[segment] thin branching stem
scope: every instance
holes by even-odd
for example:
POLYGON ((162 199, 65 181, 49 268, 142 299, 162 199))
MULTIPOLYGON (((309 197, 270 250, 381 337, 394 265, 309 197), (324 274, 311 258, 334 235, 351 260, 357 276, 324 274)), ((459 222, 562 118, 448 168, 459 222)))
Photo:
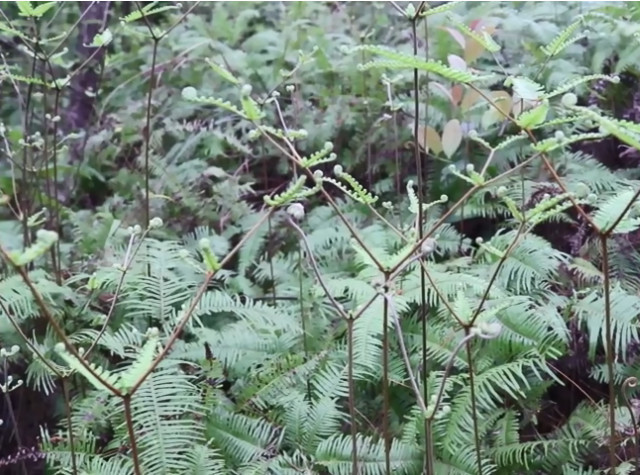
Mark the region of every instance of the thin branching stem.
POLYGON ((351 317, 346 319, 347 327, 347 349, 348 353, 347 357, 348 377, 348 402, 352 447, 352 475, 359 475, 358 462, 358 452, 357 437, 358 433, 356 416, 355 399, 354 370, 353 331, 354 321, 351 317))
POLYGON ((614 362, 616 358, 615 342, 613 342, 610 288, 608 241, 606 234, 600 234, 600 240, 603 264, 602 262, 604 302, 605 336, 606 361, 608 377, 609 402, 609 442, 608 446, 610 470, 615 475, 617 463, 616 448, 617 431, 616 430, 616 416, 615 412, 616 402, 615 385, 614 362))
POLYGON ((145 238, 150 230, 146 229, 142 234, 137 241, 137 246, 133 247, 137 236, 133 234, 130 236, 128 245, 124 257, 119 280, 113 293, 109 309, 105 317, 101 328, 91 344, 84 354, 84 358, 88 358, 97 345, 108 328, 114 314, 115 309, 120 296, 125 279, 130 268, 134 261, 135 257, 141 248, 145 238))
MULTIPOLYGON (((18 447, 23 448, 22 438, 20 432, 20 427, 18 424, 18 420, 15 414, 10 394, 8 389, 11 383, 8 379, 9 374, 8 369, 7 358, 5 357, 2 362, 3 366, 2 373, 4 380, 3 384, 7 386, 7 390, 2 390, 5 401, 5 406, 9 415, 13 429, 13 431, 18 447)), ((24 460, 21 458, 19 461, 21 469, 23 475, 28 475, 24 460)))
MULTIPOLYGON (((145 190, 144 213, 144 227, 148 229, 150 220, 150 142, 152 133, 151 128, 151 111, 152 99, 156 81, 156 64, 159 44, 159 40, 154 37, 153 40, 151 68, 147 98, 145 117, 145 123, 143 136, 144 144, 144 174, 145 190)), ((151 27, 148 28, 152 31, 151 27)))
POLYGON ((29 289, 36 302, 38 307, 46 319, 49 325, 64 345, 68 352, 72 354, 85 369, 107 389, 114 395, 118 396, 122 395, 121 391, 96 373, 70 341, 61 325, 57 321, 42 295, 34 283, 30 278, 24 267, 16 265, 11 258, 6 250, 0 245, 0 257, 17 272, 29 289))
POLYGON ((78 473, 76 456, 75 445, 75 438, 72 414, 72 403, 71 399, 69 377, 61 378, 61 383, 63 391, 64 402, 68 437, 69 441, 69 447, 72 469, 72 473, 75 475, 78 473))
MULTIPOLYGON (((389 431, 390 402, 389 387, 389 353, 390 349, 389 344, 388 319, 389 315, 389 304, 385 298, 383 310, 383 335, 382 339, 383 353, 383 403, 383 415, 382 427, 385 449, 385 470, 387 475, 391 475, 391 462, 390 458, 391 446, 391 435, 389 431)), ((385 281, 388 281, 389 275, 385 274, 385 281)), ((385 292, 389 289, 385 288, 385 292)))
MULTIPOLYGON (((303 349, 305 357, 305 362, 309 360, 309 350, 308 337, 309 339, 308 331, 307 314, 305 310, 304 299, 304 287, 303 264, 302 248, 299 245, 298 252, 298 288, 299 294, 300 314, 303 337, 303 349)), ((310 378, 306 377, 307 397, 310 402, 311 400, 311 389, 310 378)))
POLYGON ((135 475, 142 475, 142 471, 141 464, 139 459, 136 436, 135 431, 132 411, 131 406, 131 400, 132 394, 129 394, 122 397, 122 401, 124 408, 125 418, 127 430, 129 437, 133 467, 135 475))
MULTIPOLYGON (((194 312, 208 289, 210 283, 215 276, 216 272, 207 272, 203 281, 187 308, 162 349, 152 363, 131 388, 129 392, 131 397, 164 359, 171 350, 174 344, 191 318, 194 312)), ((238 252, 253 235, 267 220, 273 211, 273 209, 271 209, 263 214, 253 226, 245 234, 234 247, 220 262, 220 269, 230 262, 238 252)))
POLYGON ((476 454, 476 461, 479 475, 483 474, 482 455, 478 422, 477 404, 475 382, 475 374, 473 368, 473 362, 471 348, 471 339, 466 337, 471 337, 470 328, 466 327, 465 330, 465 344, 467 356, 470 394, 472 420, 473 424, 473 432, 474 446, 476 454))

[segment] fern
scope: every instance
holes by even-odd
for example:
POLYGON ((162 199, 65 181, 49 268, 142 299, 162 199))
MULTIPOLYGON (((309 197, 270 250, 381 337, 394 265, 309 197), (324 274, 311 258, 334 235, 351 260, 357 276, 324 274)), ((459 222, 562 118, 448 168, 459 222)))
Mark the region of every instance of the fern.
POLYGON ((583 38, 586 35, 581 35, 571 36, 582 26, 584 26, 584 17, 580 17, 564 29, 545 46, 540 48, 547 57, 552 57, 556 56, 569 46, 583 38))
POLYGON ((439 62, 422 60, 415 56, 407 55, 382 46, 362 45, 353 49, 352 52, 362 51, 380 56, 386 59, 368 62, 360 65, 359 69, 364 70, 375 68, 402 69, 416 69, 436 74, 454 82, 469 83, 484 79, 471 73, 453 69, 439 62))
MULTIPOLYGON (((316 453, 316 459, 317 463, 336 475, 350 474, 352 469, 351 444, 351 437, 342 435, 335 435, 321 442, 316 453)), ((385 465, 384 446, 382 441, 374 442, 372 438, 360 436, 357 438, 358 454, 358 464, 363 475, 383 475, 385 471, 385 465)), ((404 444, 396 440, 392 443, 390 456, 392 470, 396 473, 404 474, 415 473, 419 470, 421 460, 418 449, 404 444)))

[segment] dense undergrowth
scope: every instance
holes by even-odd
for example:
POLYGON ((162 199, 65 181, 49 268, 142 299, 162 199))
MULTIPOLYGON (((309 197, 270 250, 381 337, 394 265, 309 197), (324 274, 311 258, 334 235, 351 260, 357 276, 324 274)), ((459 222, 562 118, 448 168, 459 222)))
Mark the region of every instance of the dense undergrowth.
POLYGON ((266 2, 4 2, 0 7, 0 201, 0 472, 23 474, 526 474, 636 473, 639 460, 637 379, 639 375, 640 223, 638 167, 640 161, 639 10, 635 2, 440 2, 430 3, 266 2))

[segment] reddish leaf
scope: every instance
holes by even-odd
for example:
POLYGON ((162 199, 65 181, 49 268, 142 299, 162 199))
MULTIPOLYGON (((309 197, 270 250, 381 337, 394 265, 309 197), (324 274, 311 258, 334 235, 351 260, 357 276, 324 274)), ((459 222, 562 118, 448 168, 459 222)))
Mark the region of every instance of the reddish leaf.
POLYGON ((463 87, 461 85, 457 84, 452 87, 451 92, 452 102, 456 105, 460 104, 464 91, 463 87))

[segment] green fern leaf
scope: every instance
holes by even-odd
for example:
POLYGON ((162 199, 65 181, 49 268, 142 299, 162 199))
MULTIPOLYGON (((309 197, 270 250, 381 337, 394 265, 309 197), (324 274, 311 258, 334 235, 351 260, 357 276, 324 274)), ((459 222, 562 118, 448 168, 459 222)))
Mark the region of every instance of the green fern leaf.
POLYGON ((355 48, 351 51, 363 51, 377 55, 386 59, 366 63, 359 65, 360 69, 382 68, 397 69, 415 69, 436 74, 452 81, 464 83, 469 83, 483 79, 483 77, 475 75, 469 72, 457 70, 449 67, 440 62, 424 60, 415 56, 404 54, 383 46, 363 45, 355 48))
POLYGON ((555 37, 548 45, 547 45, 540 48, 547 57, 552 57, 557 55, 568 46, 583 38, 586 35, 580 35, 570 38, 580 27, 584 25, 584 17, 580 17, 568 26, 555 37))
POLYGON ((87 363, 93 372, 92 374, 85 366, 81 364, 75 356, 68 352, 62 343, 60 343, 55 347, 58 354, 70 367, 72 369, 83 375, 98 391, 105 391, 107 389, 100 379, 94 376, 94 373, 100 377, 104 381, 112 386, 116 386, 118 381, 118 376, 103 368, 92 363, 87 363))
POLYGON ((636 124, 632 125, 626 121, 617 120, 609 117, 606 117, 597 112, 585 107, 575 106, 574 108, 581 112, 586 116, 598 123, 602 129, 618 138, 619 140, 640 151, 640 125, 636 124))
POLYGON ((151 367, 157 352, 159 341, 159 332, 155 329, 150 329, 150 334, 148 339, 142 347, 133 363, 123 372, 118 374, 118 387, 126 393, 129 389, 135 385, 138 381, 151 367))
POLYGON ((512 86, 515 93, 521 98, 527 101, 538 101, 543 99, 544 95, 544 87, 531 79, 524 77, 518 77, 510 76, 504 82, 505 86, 512 86))
POLYGON ((463 23, 455 19, 452 15, 448 15, 449 20, 454 24, 456 28, 462 32, 465 35, 471 38, 477 42, 481 45, 488 51, 491 53, 497 53, 501 48, 499 44, 495 42, 491 36, 485 31, 478 32, 473 30, 463 23))
POLYGON ((631 202, 635 195, 634 189, 629 189, 617 193, 609 198, 602 204, 598 208, 594 214, 593 218, 594 224, 598 227, 601 232, 611 232, 615 234, 632 232, 640 228, 640 218, 636 217, 632 214, 633 206, 624 212, 631 202), (611 228, 622 215, 622 218, 613 230, 611 228))
POLYGON ((615 84, 619 82, 620 80, 618 76, 607 75, 603 74, 593 74, 580 77, 566 83, 561 86, 553 91, 545 95, 546 98, 549 99, 565 93, 573 89, 582 84, 596 80, 608 81, 615 84))
POLYGON ((147 17, 170 10, 175 10, 179 8, 175 5, 170 5, 154 8, 158 3, 156 0, 140 9, 138 9, 125 16, 119 19, 125 23, 131 23, 145 17, 147 17))
POLYGON ((455 7, 462 2, 458 1, 451 1, 434 7, 424 8, 420 15, 422 17, 428 17, 442 13, 450 10, 455 7))
POLYGON ((240 81, 227 69, 225 67, 214 62, 209 58, 204 61, 206 61, 216 74, 217 74, 225 80, 235 85, 239 85, 240 81))

